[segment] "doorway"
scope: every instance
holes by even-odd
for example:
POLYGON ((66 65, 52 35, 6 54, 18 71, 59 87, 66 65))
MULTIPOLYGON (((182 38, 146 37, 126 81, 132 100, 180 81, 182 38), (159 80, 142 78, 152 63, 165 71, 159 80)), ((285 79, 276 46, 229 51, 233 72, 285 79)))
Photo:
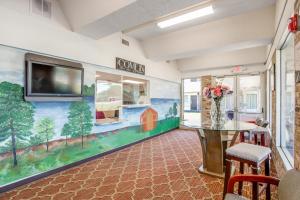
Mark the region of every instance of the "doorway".
POLYGON ((263 95, 265 91, 264 82, 260 74, 256 74, 254 75, 236 75, 232 76, 216 77, 216 81, 224 84, 228 86, 233 90, 233 94, 226 96, 223 102, 226 113, 228 119, 232 118, 236 120, 245 121, 252 121, 259 117, 264 117, 264 97, 263 95))

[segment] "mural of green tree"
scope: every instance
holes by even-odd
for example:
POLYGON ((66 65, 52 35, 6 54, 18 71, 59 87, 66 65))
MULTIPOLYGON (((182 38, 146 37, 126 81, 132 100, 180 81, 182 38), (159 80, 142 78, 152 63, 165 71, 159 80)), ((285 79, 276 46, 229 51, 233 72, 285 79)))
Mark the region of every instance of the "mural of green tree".
POLYGON ((173 116, 176 117, 178 113, 178 109, 177 108, 178 106, 176 102, 173 104, 173 116))
POLYGON ((169 113, 168 113, 171 118, 173 114, 173 107, 170 107, 169 109, 169 113))
POLYGON ((72 133, 72 128, 71 130, 72 127, 67 123, 65 124, 64 124, 61 134, 61 136, 65 136, 65 142, 66 146, 67 144, 68 135, 69 137, 72 133))
POLYGON ((92 120, 92 113, 88 104, 85 100, 78 102, 74 102, 70 105, 68 117, 69 122, 68 123, 71 128, 72 126, 72 130, 71 137, 77 137, 81 136, 82 149, 83 147, 83 140, 84 136, 90 133, 92 129, 93 125, 92 120))
POLYGON ((30 137, 30 145, 35 146, 35 145, 39 145, 43 143, 43 139, 40 135, 36 134, 30 137))
POLYGON ((35 128, 38 134, 42 139, 42 141, 46 143, 46 148, 48 153, 49 147, 49 140, 52 139, 55 133, 54 130, 54 120, 48 117, 46 117, 38 121, 38 122, 35 128))
POLYGON ((20 85, 7 82, 2 82, 0 85, 0 142, 5 141, 11 137, 11 145, 12 149, 11 149, 13 157, 13 165, 17 167, 17 140, 25 141, 30 134, 30 130, 32 129, 33 125, 33 121, 34 108, 32 104, 23 100, 23 89, 20 85))

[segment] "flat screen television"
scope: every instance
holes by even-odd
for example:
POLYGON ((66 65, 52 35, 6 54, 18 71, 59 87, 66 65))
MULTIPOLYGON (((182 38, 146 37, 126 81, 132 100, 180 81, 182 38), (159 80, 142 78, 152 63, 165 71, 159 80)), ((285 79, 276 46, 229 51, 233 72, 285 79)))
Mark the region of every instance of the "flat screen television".
POLYGON ((44 63, 45 59, 41 59, 41 61, 29 59, 30 60, 26 60, 26 78, 25 99, 29 101, 72 101, 82 100, 83 94, 83 78, 84 72, 82 67, 72 65, 72 62, 57 62, 59 60, 55 59, 53 61, 57 61, 52 63, 50 58, 50 62, 45 62, 44 63))

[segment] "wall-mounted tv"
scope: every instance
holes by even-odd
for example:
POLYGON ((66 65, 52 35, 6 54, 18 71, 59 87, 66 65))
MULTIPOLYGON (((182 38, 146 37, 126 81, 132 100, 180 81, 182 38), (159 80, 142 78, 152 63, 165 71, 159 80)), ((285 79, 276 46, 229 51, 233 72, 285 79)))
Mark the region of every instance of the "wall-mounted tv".
POLYGON ((81 64, 44 56, 29 53, 25 55, 26 76, 25 81, 25 100, 30 101, 77 101, 82 100, 83 94, 83 85, 84 71, 81 64))

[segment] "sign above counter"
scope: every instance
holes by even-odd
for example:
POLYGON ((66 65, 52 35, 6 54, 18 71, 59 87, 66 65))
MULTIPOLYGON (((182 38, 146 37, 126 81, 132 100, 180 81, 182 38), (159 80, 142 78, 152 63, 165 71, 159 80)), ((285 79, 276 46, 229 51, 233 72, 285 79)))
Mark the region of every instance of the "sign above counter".
POLYGON ((116 57, 116 69, 129 72, 138 74, 145 75, 145 65, 140 64, 130 61, 120 58, 116 57))

